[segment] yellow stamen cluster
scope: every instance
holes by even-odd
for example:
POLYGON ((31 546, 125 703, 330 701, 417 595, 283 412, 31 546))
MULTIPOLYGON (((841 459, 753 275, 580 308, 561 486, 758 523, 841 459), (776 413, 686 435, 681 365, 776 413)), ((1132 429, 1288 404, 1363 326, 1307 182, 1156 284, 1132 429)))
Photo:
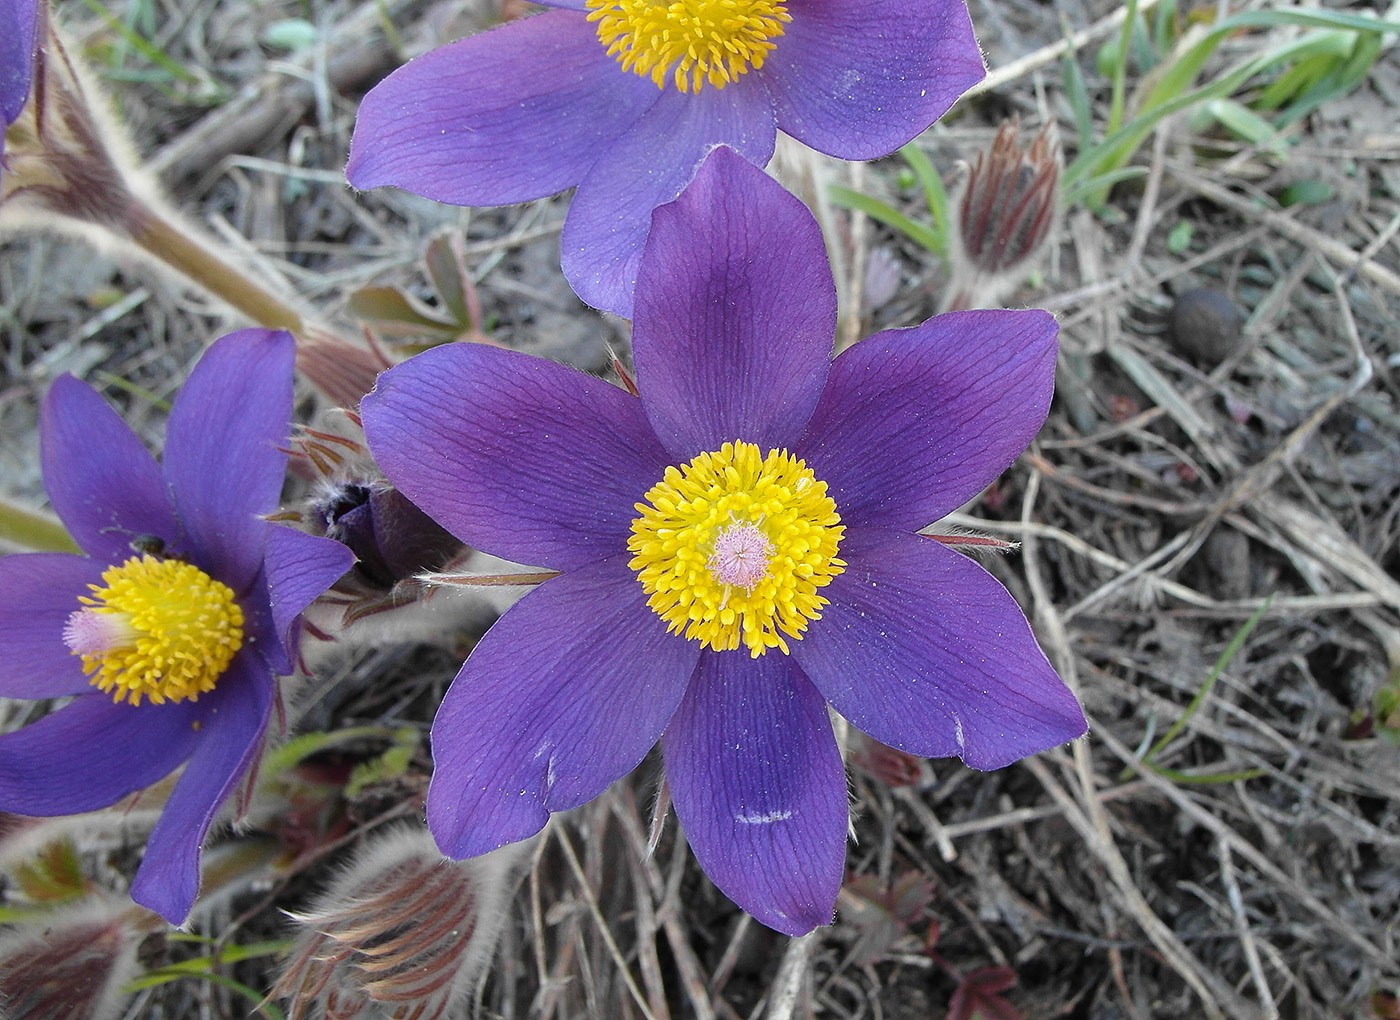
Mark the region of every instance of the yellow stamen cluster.
POLYGON ((74 654, 80 655, 92 685, 115 696, 113 701, 139 705, 144 697, 155 704, 193 700, 212 689, 244 642, 244 615, 231 589, 191 564, 175 559, 161 559, 148 554, 132 558, 103 572, 104 587, 90 584, 91 596, 78 597, 84 607, 70 617, 64 637, 74 654))
POLYGON ((785 636, 798 639, 828 601, 817 593, 846 567, 836 555, 844 531, 834 501, 804 462, 777 448, 764 456, 753 443, 735 442, 699 455, 681 467, 667 467, 663 480, 646 493, 644 503, 638 503, 628 548, 651 609, 666 621, 670 630, 718 651, 737 649, 741 641, 755 658, 773 648, 789 653, 785 636))
POLYGON ((791 19, 782 0, 587 0, 588 20, 596 22, 598 38, 623 67, 664 87, 669 73, 680 92, 698 92, 706 82, 720 89, 751 69, 760 67, 791 19))

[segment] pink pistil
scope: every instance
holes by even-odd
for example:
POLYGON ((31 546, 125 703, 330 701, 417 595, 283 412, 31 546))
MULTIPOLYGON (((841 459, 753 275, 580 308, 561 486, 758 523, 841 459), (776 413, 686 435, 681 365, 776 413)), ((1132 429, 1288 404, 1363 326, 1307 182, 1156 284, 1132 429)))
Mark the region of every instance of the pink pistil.
POLYGON ((754 523, 736 522, 722 529, 715 541, 714 553, 706 564, 715 579, 722 584, 742 588, 748 593, 766 574, 773 547, 761 529, 754 523))
POLYGON ((130 629, 124 614, 100 613, 90 609, 82 609, 69 614, 62 633, 64 643, 76 655, 101 655, 125 643, 130 638, 130 629))

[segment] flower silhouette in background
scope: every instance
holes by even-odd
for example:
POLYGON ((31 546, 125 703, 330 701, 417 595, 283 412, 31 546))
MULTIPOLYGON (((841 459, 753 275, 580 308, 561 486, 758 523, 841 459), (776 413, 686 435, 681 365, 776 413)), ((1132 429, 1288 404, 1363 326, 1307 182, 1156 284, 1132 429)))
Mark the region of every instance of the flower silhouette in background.
POLYGON ((692 0, 668 5, 645 0, 558 0, 551 10, 442 47, 409 62, 372 90, 360 105, 346 175, 357 189, 394 185, 435 200, 460 205, 499 205, 531 200, 578 187, 562 231, 563 271, 580 297, 595 306, 630 318, 637 267, 654 208, 676 198, 709 151, 724 144, 761 167, 773 154, 777 129, 832 157, 862 161, 886 155, 925 129, 985 73, 964 0, 692 0))
POLYGON ((640 397, 558 364, 506 350, 460 344, 434 349, 388 371, 361 407, 370 447, 392 483, 461 539, 479 549, 560 572, 521 599, 484 635, 447 693, 433 726, 428 822, 441 848, 454 858, 478 855, 538 831, 552 812, 583 804, 639 763, 659 737, 675 809, 701 866, 724 892, 765 924, 794 935, 830 921, 842 877, 848 814, 845 774, 826 705, 878 740, 920 756, 954 756, 987 770, 1082 735, 1086 725, 1077 701, 1048 664, 1015 600, 975 562, 916 532, 971 498, 1006 469, 1039 430, 1051 403, 1057 327, 1045 312, 960 312, 870 337, 831 361, 836 312, 834 286, 818 226, 802 204, 730 149, 715 151, 677 201, 657 209, 638 277, 633 338, 640 397))
MULTIPOLYGON (((29 98, 36 59, 36 51, 41 13, 40 0, 0 0, 0 116, 7 127, 18 119, 29 98)), ((4 132, 0 129, 0 172, 3 172, 4 132)))
POLYGON ((133 898, 178 925, 187 916, 198 890, 201 844, 219 808, 259 754, 275 695, 274 675, 293 671, 303 610, 351 566, 352 555, 338 543, 270 524, 260 516, 276 510, 284 477, 292 403, 294 340, 288 332, 244 330, 216 341, 197 364, 171 410, 163 460, 158 465, 135 434, 91 387, 67 374, 55 381, 45 400, 40 424, 43 473, 53 507, 85 554, 24 554, 0 558, 0 696, 35 699, 76 696, 69 704, 35 723, 0 737, 0 810, 39 816, 70 814, 109 806, 186 764, 154 829, 131 890, 133 898))

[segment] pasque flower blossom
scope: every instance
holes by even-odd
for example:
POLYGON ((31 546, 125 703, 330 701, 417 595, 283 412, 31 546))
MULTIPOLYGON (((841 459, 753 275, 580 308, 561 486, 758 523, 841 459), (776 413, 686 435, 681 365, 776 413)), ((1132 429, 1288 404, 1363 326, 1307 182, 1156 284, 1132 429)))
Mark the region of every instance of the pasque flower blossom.
POLYGON ((365 97, 358 115, 346 174, 356 188, 396 185, 434 200, 463 205, 499 205, 535 199, 578 187, 562 231, 563 269, 573 287, 589 304, 630 318, 637 266, 654 207, 675 199, 710 149, 724 144, 762 167, 773 153, 777 129, 832 157, 861 160, 885 156, 926 128, 985 73, 964 0, 554 0, 551 10, 436 49, 398 69, 365 97))
MULTIPOLYGON (((6 126, 16 121, 27 102, 32 84, 41 11, 40 0, 0 0, 0 115, 6 126)), ((0 129, 0 162, 4 155, 4 132, 0 129)))
POLYGON ((198 889, 201 845, 218 809, 259 755, 275 694, 274 675, 293 671, 303 610, 349 567, 353 557, 341 544, 274 525, 260 517, 276 509, 284 476, 292 403, 294 341, 289 333, 250 329, 221 338, 202 357, 171 409, 163 460, 159 465, 113 409, 91 387, 67 374, 54 382, 43 404, 40 428, 42 464, 49 500, 85 554, 21 554, 0 558, 0 696, 32 699, 76 696, 69 704, 27 727, 0 737, 0 810, 40 817, 103 808, 185 766, 148 841, 132 887, 132 898, 178 924, 187 916, 198 889))
POLYGON ((581 805, 640 762, 659 737, 674 807, 700 864, 721 889, 765 924, 796 935, 830 920, 842 875, 848 814, 845 776, 827 705, 878 740, 921 756, 953 756, 986 770, 1082 735, 1086 722, 1074 697, 1051 668, 1010 594, 974 561, 917 532, 978 493, 1012 462, 1043 424, 1052 394, 1057 326, 1043 311, 959 312, 872 336, 831 360, 836 312, 833 282, 817 224, 798 200, 726 147, 710 155, 679 200, 657 209, 638 275, 633 338, 639 397, 556 363, 485 345, 446 345, 389 370, 361 406, 371 450, 393 484, 467 544, 560 573, 526 595, 483 636, 447 693, 431 730, 435 768, 427 804, 429 827, 449 856, 473 856, 537 832, 552 812, 581 805))

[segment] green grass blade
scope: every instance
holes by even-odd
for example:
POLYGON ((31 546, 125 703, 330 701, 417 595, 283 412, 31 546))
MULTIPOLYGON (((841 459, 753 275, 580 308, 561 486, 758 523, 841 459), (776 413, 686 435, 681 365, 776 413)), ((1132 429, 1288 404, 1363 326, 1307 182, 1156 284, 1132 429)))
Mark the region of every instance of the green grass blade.
POLYGON ((1207 679, 1188 704, 1184 712, 1142 758, 1143 763, 1151 768, 1153 759, 1179 734, 1207 698, 1221 675, 1240 650, 1271 607, 1274 600, 1272 594, 1265 601, 1235 634, 1220 655, 1207 679))
POLYGON ((1269 774, 1267 769, 1253 768, 1229 772, 1197 774, 1183 772, 1147 763, 1143 763, 1149 770, 1174 782, 1185 785, 1217 785, 1260 778, 1269 774))
POLYGON ((1108 130, 1110 134, 1118 129, 1122 121, 1126 96, 1126 84, 1129 50, 1132 33, 1137 21, 1137 0, 1129 0, 1117 45, 1114 64, 1112 71, 1112 86, 1110 110, 1108 120, 1108 130))
POLYGON ((940 243, 934 251, 941 257, 946 253, 946 245, 951 227, 951 217, 948 195, 940 175, 925 152, 912 142, 902 147, 899 151, 909 164, 923 190, 933 224, 932 229, 940 243))
POLYGON ((162 68, 175 78, 191 83, 200 83, 200 77, 169 57, 158 48, 109 12, 98 0, 82 0, 88 9, 100 17, 130 45, 152 63, 162 68))
POLYGON ((1080 203, 1087 203, 1092 195, 1098 192, 1106 195, 1113 186, 1123 181, 1147 176, 1148 168, 1140 166, 1130 166, 1107 172, 1063 189, 1063 204, 1067 208, 1080 203))
POLYGON ((1092 146, 1093 134, 1092 106, 1082 71, 1073 53, 1068 53, 1060 59, 1066 97, 1072 112, 1078 137, 1078 147, 1081 152, 1092 146))
POLYGON ((267 752, 260 766, 260 771, 267 775, 280 775, 310 756, 328 748, 353 740, 368 737, 377 737, 393 742, 400 731, 390 727, 366 725, 329 732, 316 731, 297 736, 267 752))
POLYGON ((841 186, 832 185, 828 193, 831 201, 839 206, 860 211, 874 219, 904 234, 934 254, 939 254, 942 242, 932 228, 913 220, 877 199, 841 186))
POLYGON ((123 990, 127 994, 186 978, 195 977, 215 983, 234 991, 254 1004, 256 1012, 259 1012, 269 1020, 285 1020, 285 1016, 279 1008, 269 1002, 264 1002, 264 996, 253 989, 234 979, 216 973, 201 973, 195 974, 179 970, 172 966, 151 972, 127 984, 123 990))
MULTIPOLYGON (((1161 119, 1201 102, 1228 96, 1255 76, 1278 65, 1333 51, 1337 44, 1330 31, 1338 29, 1367 33, 1400 32, 1400 23, 1335 12, 1307 10, 1270 10, 1246 12, 1226 18, 1204 35, 1178 44, 1183 53, 1166 68, 1141 103, 1137 117, 1120 127, 1112 128, 1101 142, 1082 151, 1066 169, 1064 180, 1068 188, 1084 179, 1115 170, 1124 165, 1161 119), (1211 82, 1188 92, 1181 91, 1193 80, 1220 42, 1231 34, 1247 28, 1276 28, 1284 25, 1323 29, 1272 47, 1240 63, 1211 82)), ((1090 193, 1084 200, 1093 207, 1101 206, 1107 194, 1090 193)))
POLYGON ((1121 167, 1162 119, 1201 102, 1229 95, 1259 73, 1280 62, 1307 55, 1314 44, 1313 40, 1303 38, 1268 51, 1239 65, 1211 83, 1179 96, 1143 113, 1098 144, 1083 152, 1066 168, 1064 179, 1069 186, 1092 174, 1105 172, 1121 167))

